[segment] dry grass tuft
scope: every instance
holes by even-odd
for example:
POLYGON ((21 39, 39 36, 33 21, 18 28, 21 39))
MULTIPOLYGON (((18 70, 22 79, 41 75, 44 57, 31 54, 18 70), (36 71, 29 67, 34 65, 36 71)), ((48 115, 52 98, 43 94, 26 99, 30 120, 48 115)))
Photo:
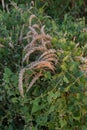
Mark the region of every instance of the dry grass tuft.
POLYGON ((31 15, 29 19, 29 30, 26 36, 22 38, 24 39, 22 40, 27 40, 28 44, 24 47, 24 50, 23 50, 25 54, 22 60, 22 64, 26 64, 27 65, 23 68, 21 70, 19 74, 19 90, 22 97, 24 96, 23 82, 24 76, 25 76, 27 71, 30 70, 34 70, 34 76, 32 76, 32 80, 28 86, 26 90, 27 93, 33 85, 39 78, 39 77, 43 76, 43 71, 50 71, 55 72, 55 66, 57 63, 57 59, 56 50, 54 49, 52 49, 51 42, 52 37, 48 34, 45 33, 45 26, 44 24, 41 28, 39 24, 33 24, 32 26, 32 20, 38 18, 34 15, 31 15), (34 60, 31 60, 32 58, 33 55, 34 60))

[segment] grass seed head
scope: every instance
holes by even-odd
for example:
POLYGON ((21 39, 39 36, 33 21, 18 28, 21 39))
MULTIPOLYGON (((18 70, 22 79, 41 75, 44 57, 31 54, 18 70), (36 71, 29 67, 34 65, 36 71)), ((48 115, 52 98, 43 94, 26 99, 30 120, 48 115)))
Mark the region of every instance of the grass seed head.
POLYGON ((27 40, 28 42, 28 43, 24 48, 25 55, 24 56, 22 60, 22 63, 26 63, 24 62, 27 61, 27 65, 20 71, 19 76, 19 90, 22 97, 24 96, 23 81, 23 77, 26 75, 25 70, 28 71, 28 70, 32 70, 34 71, 36 75, 33 78, 33 76, 32 75, 32 80, 29 85, 27 89, 26 87, 26 92, 28 92, 33 85, 39 78, 40 77, 42 76, 44 71, 50 71, 54 72, 55 70, 55 64, 57 64, 57 59, 56 50, 54 49, 52 49, 51 43, 52 37, 48 34, 45 33, 45 26, 44 24, 41 28, 40 25, 35 23, 35 24, 32 25, 32 20, 36 18, 37 18, 34 14, 30 16, 29 21, 29 31, 25 37, 24 36, 23 40, 27 40), (31 55, 33 55, 33 57, 36 57, 36 51, 37 53, 38 58, 35 58, 35 61, 29 61, 31 55), (38 73, 37 74, 36 73, 37 70, 38 73))

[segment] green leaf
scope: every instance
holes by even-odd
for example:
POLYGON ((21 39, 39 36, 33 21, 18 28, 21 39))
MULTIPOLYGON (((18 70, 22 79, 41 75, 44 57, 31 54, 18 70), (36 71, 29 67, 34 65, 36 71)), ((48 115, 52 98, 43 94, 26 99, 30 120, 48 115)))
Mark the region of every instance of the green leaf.
POLYGON ((12 73, 10 69, 6 67, 5 66, 4 72, 8 77, 11 76, 12 73))
POLYGON ((37 124, 44 125, 45 125, 46 122, 47 124, 47 115, 40 114, 42 115, 39 115, 36 121, 37 121, 37 124))
POLYGON ((52 105, 49 109, 48 113, 49 111, 49 114, 54 111, 55 107, 55 106, 52 105))
POLYGON ((46 72, 45 75, 46 80, 47 79, 51 79, 51 73, 50 72, 46 72))
POLYGON ((47 98, 48 102, 51 103, 53 99, 54 95, 54 93, 52 92, 50 92, 47 98))
POLYGON ((41 105, 40 107, 39 102, 41 100, 38 99, 36 99, 31 102, 33 104, 32 109, 32 111, 30 112, 34 113, 41 109, 41 105))
POLYGON ((15 97, 11 99, 13 103, 17 103, 17 98, 15 97))
POLYGON ((69 86, 65 87, 64 90, 66 92, 68 92, 70 90, 71 86, 70 84, 69 86))
POLYGON ((8 130, 13 130, 13 126, 11 125, 10 124, 8 130))
POLYGON ((69 83, 69 81, 67 77, 65 75, 63 79, 65 83, 69 83))
POLYGON ((87 124, 85 127, 85 125, 81 127, 81 130, 87 130, 87 124))
POLYGON ((48 95, 47 100, 49 103, 53 102, 53 100, 56 100, 59 96, 60 98, 60 91, 55 92, 55 93, 51 91, 48 95))
POLYGON ((67 124, 66 120, 59 119, 61 120, 59 121, 61 126, 61 128, 65 127, 67 124))

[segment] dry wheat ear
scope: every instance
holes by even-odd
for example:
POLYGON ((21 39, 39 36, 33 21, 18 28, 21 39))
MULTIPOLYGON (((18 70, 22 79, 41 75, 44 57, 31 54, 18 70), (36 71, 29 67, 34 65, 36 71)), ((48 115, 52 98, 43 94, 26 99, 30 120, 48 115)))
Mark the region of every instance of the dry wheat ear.
POLYGON ((52 37, 48 34, 46 34, 44 30, 45 26, 44 25, 42 26, 38 24, 32 24, 32 19, 33 21, 38 18, 34 15, 31 15, 29 19, 29 30, 26 36, 22 38, 24 39, 22 40, 27 40, 27 44, 24 48, 23 53, 24 51, 24 56, 22 60, 22 64, 26 66, 22 67, 22 68, 19 73, 19 91, 21 96, 24 97, 24 93, 28 92, 35 82, 42 76, 44 76, 44 71, 48 71, 55 72, 55 66, 57 63, 57 59, 56 50, 52 48, 51 43, 52 37), (27 82, 26 86, 26 90, 24 89, 23 84, 25 82, 27 82), (33 73, 29 75, 27 72, 29 71, 33 71, 33 73), (35 59, 33 60, 32 61, 32 56, 35 59), (28 80, 31 79, 31 81, 28 80))

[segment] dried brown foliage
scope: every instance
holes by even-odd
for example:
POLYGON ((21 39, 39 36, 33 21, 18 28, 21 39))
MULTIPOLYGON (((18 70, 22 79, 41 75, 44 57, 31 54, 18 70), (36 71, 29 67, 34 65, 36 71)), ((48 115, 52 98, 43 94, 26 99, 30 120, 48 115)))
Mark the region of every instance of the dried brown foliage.
POLYGON ((37 79, 38 81, 39 77, 43 76, 43 72, 46 70, 51 70, 53 73, 55 70, 55 64, 57 64, 57 59, 56 50, 54 49, 52 49, 51 43, 51 39, 52 39, 50 35, 45 33, 44 29, 45 27, 46 26, 39 27, 41 26, 37 24, 33 24, 32 26, 32 19, 38 18, 34 15, 31 15, 29 19, 29 30, 27 34, 23 39, 25 40, 26 39, 28 43, 24 48, 24 50, 23 50, 25 54, 22 60, 22 64, 26 64, 26 66, 21 69, 19 75, 19 89, 21 96, 24 96, 23 81, 23 80, 25 76, 27 71, 29 70, 33 70, 33 74, 29 75, 27 79, 27 83, 29 79, 32 75, 32 80, 29 85, 30 86, 27 86, 26 92, 30 91, 29 90, 33 85, 36 81, 37 79), (34 60, 31 60, 32 56, 34 57, 34 60))

